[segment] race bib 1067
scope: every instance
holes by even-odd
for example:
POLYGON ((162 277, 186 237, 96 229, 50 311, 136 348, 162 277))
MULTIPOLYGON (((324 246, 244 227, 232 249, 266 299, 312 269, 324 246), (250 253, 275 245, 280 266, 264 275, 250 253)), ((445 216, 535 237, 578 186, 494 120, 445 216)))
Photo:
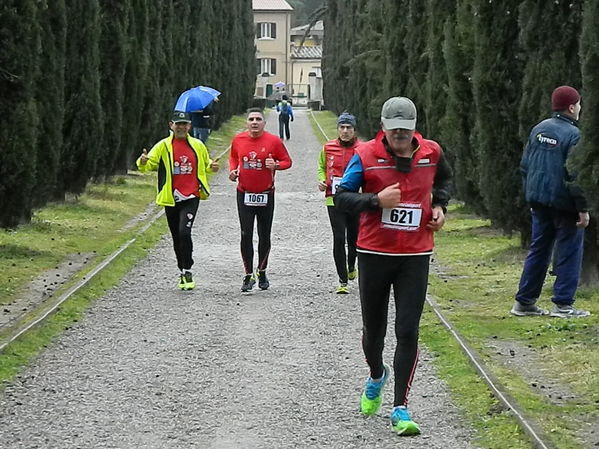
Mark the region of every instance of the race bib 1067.
POLYGON ((392 228, 400 230, 409 230, 414 231, 419 228, 422 215, 422 209, 419 207, 400 207, 396 208, 387 208, 382 210, 382 216, 381 220, 384 227, 392 228))
POLYGON ((246 192, 244 196, 244 204, 248 206, 266 206, 268 203, 268 193, 254 193, 246 192))

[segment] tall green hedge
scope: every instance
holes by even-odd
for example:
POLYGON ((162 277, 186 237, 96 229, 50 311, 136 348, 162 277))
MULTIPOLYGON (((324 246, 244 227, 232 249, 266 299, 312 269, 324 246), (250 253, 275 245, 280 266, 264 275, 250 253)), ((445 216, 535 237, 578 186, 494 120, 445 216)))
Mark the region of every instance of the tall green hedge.
POLYGON ((255 83, 255 59, 253 13, 248 0, 217 2, 208 0, 91 0, 82 2, 73 0, 5 0, 0 5, 0 188, 0 227, 11 227, 30 220, 33 209, 51 200, 62 200, 67 194, 81 194, 88 182, 100 182, 127 171, 142 149, 166 134, 169 116, 180 93, 199 84, 210 85, 223 93, 217 108, 216 125, 250 105, 255 83))
MULTIPOLYGON (((325 105, 337 113, 349 107, 357 116, 360 133, 371 138, 379 127, 380 109, 386 98, 396 95, 408 96, 416 102, 419 116, 418 128, 424 135, 442 144, 455 171, 454 197, 463 201, 476 212, 492 220, 492 224, 508 234, 519 233, 525 245, 529 236, 529 212, 523 198, 519 165, 527 134, 538 121, 550 115, 550 96, 553 88, 567 83, 582 91, 582 156, 576 167, 595 211, 599 205, 599 142, 597 113, 599 50, 598 3, 593 0, 574 2, 566 0, 543 1, 535 0, 381 0, 375 3, 364 0, 329 0, 325 20, 325 44, 323 56, 325 105)), ((584 267, 587 280, 599 280, 599 249, 595 220, 588 230, 584 267)))
POLYGON ((32 0, 7 0, 0 4, 0 59, 0 216, 10 214, 9 220, 4 223, 21 223, 29 220, 36 193, 35 188, 38 176, 43 174, 44 167, 40 167, 37 148, 42 140, 39 127, 40 120, 36 98, 38 87, 37 81, 40 72, 42 31, 38 21, 37 1, 32 0))

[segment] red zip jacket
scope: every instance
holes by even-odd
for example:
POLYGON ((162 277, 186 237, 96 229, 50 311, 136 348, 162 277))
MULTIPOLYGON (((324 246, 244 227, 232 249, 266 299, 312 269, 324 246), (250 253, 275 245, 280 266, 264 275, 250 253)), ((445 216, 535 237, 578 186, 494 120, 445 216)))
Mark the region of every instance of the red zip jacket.
POLYGON ((353 156, 357 147, 362 142, 356 138, 353 144, 349 147, 341 145, 339 139, 329 141, 324 145, 324 149, 326 164, 326 184, 325 197, 333 196, 336 193, 332 191, 332 184, 335 177, 339 182, 347 166, 347 165, 353 156))
POLYGON ((274 172, 265 167, 265 159, 270 156, 278 163, 277 170, 284 170, 290 168, 292 164, 291 159, 285 146, 279 137, 267 132, 256 138, 251 137, 249 132, 245 131, 236 135, 233 139, 231 145, 231 150, 229 158, 229 166, 230 172, 239 168, 239 175, 237 189, 242 192, 260 193, 274 189, 274 172))
POLYGON ((434 245, 433 232, 425 226, 432 219, 432 190, 437 168, 437 163, 441 156, 441 148, 435 141, 425 139, 418 133, 413 134, 420 147, 412 157, 410 173, 402 173, 396 169, 394 159, 388 154, 382 141, 384 134, 380 132, 376 138, 361 145, 356 151, 362 162, 364 178, 362 191, 368 193, 378 193, 386 187, 399 181, 401 193, 401 206, 394 209, 380 209, 365 211, 361 214, 359 233, 357 244, 359 251, 381 254, 412 255, 432 253, 434 245))

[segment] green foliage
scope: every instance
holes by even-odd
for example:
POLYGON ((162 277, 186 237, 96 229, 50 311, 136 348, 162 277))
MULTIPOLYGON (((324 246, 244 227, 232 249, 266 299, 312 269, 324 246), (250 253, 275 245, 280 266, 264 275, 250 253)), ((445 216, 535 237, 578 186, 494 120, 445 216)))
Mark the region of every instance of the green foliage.
POLYGON ((61 191, 79 194, 83 192, 88 181, 95 171, 97 160, 102 154, 103 117, 100 96, 100 55, 99 51, 100 35, 100 9, 98 0, 82 2, 74 0, 66 0, 67 12, 67 34, 65 80, 65 114, 63 130, 64 140, 60 171, 61 191))
POLYGON ((475 114, 475 134, 473 144, 480 162, 478 169, 478 186, 489 215, 494 224, 508 233, 521 229, 524 219, 523 215, 524 207, 520 186, 521 182, 518 170, 523 144, 518 132, 517 110, 521 93, 521 85, 522 61, 514 51, 518 43, 517 9, 520 2, 516 0, 502 3, 479 0, 474 2, 476 15, 474 22, 475 41, 472 73, 475 114))
POLYGON ((66 9, 64 0, 44 0, 38 3, 38 20, 42 31, 41 45, 40 66, 44 68, 39 73, 36 83, 37 90, 33 97, 41 100, 37 102, 38 117, 42 117, 39 121, 39 132, 42 139, 37 147, 37 153, 38 167, 44 176, 36 176, 36 186, 33 207, 41 205, 56 195, 58 184, 61 152, 63 141, 64 101, 64 87, 66 36, 66 9))
POLYGON ((528 0, 521 3, 519 11, 519 46, 523 55, 525 54, 522 83, 522 93, 518 113, 520 124, 519 132, 522 140, 526 139, 531 128, 548 114, 551 93, 555 87, 565 84, 579 87, 581 79, 579 57, 579 43, 581 28, 582 2, 558 1, 546 3, 535 0, 528 0), (543 43, 551 43, 551 45, 540 45, 543 43), (541 20, 544 26, 538 25, 541 20), (560 36, 559 40, 554 38, 560 36))
POLYGON ((36 148, 39 135, 39 121, 37 108, 35 80, 39 73, 39 60, 41 47, 40 38, 41 30, 38 24, 36 4, 35 0, 2 1, 0 8, 0 43, 0 118, 0 226, 9 227, 29 220, 33 201, 36 172, 38 168, 36 148))
POLYGON ((462 200, 480 214, 485 215, 487 211, 479 191, 477 174, 480 161, 476 154, 475 146, 470 144, 473 140, 472 127, 474 120, 472 81, 472 72, 474 48, 474 40, 472 4, 472 0, 461 0, 457 2, 455 16, 447 19, 444 26, 444 34, 443 51, 446 64, 448 88, 445 115, 442 122, 442 133, 444 137, 445 149, 449 159, 453 163, 455 196, 462 200))
POLYGON ((97 155, 98 159, 94 178, 103 179, 115 173, 124 171, 125 167, 118 165, 118 156, 121 145, 122 134, 120 127, 113 125, 123 123, 123 116, 125 93, 125 87, 124 83, 127 61, 130 56, 130 48, 127 35, 129 16, 129 2, 122 0, 115 0, 101 2, 101 26, 100 49, 101 53, 100 94, 103 113, 103 139, 97 155))
POLYGON ((8 0, 0 5, 0 95, 0 226, 12 226, 29 221, 34 207, 40 207, 50 200, 63 200, 69 193, 81 194, 89 181, 109 180, 113 175, 126 173, 143 147, 148 147, 166 133, 169 116, 180 92, 200 84, 209 85, 224 93, 216 109, 216 127, 235 113, 245 110, 251 103, 255 80, 254 65, 254 29, 251 2, 240 0, 225 2, 178 0, 92 0, 83 2, 71 0, 8 0))
POLYGON ((316 11, 324 5, 326 4, 326 0, 288 0, 288 3, 294 8, 294 12, 292 18, 292 27, 304 25, 308 23, 311 19, 316 11))

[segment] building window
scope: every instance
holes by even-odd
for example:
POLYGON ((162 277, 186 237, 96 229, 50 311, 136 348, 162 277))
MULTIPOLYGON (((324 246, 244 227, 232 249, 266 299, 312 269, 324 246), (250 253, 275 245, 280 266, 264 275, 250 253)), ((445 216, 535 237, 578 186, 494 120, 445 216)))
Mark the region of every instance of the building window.
POLYGON ((265 23, 256 23, 256 34, 258 39, 276 39, 276 23, 263 22, 265 23))
POLYGON ((276 59, 272 58, 262 58, 257 60, 257 74, 260 75, 264 73, 268 73, 270 75, 276 75, 276 59))

